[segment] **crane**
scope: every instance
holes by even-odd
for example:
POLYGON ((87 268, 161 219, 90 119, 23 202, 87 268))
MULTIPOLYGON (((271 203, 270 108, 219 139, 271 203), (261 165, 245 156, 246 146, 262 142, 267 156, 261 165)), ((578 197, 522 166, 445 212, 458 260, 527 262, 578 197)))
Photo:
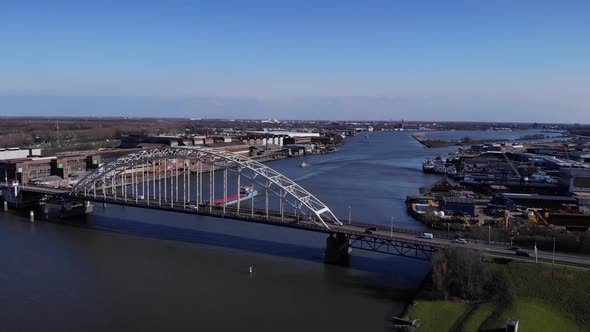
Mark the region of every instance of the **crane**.
POLYGON ((522 176, 518 170, 514 165, 511 160, 507 157, 505 152, 503 153, 502 153, 507 163, 518 177, 520 178, 521 182, 523 182, 524 181, 524 177, 522 176))

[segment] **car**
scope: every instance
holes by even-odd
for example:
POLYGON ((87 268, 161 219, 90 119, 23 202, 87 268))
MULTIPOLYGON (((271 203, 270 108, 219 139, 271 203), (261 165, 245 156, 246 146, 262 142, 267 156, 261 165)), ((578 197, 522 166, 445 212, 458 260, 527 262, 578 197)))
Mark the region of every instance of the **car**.
POLYGON ((433 237, 434 237, 432 233, 423 233, 420 237, 420 238, 427 239, 433 239, 433 237))
POLYGON ((515 255, 525 257, 530 257, 530 255, 527 251, 519 249, 515 251, 515 255))
POLYGON ((507 249, 511 251, 516 251, 521 250, 521 248, 517 246, 513 246, 507 249))
POLYGON ((371 229, 367 229, 366 228, 365 233, 369 234, 373 234, 373 231, 369 230, 371 229))
POLYGON ((373 231, 377 231, 379 229, 377 227, 373 226, 374 227, 369 227, 365 230, 373 231))
POLYGON ((462 244, 467 244, 467 241, 465 239, 459 238, 457 240, 456 238, 453 242, 455 243, 462 244))

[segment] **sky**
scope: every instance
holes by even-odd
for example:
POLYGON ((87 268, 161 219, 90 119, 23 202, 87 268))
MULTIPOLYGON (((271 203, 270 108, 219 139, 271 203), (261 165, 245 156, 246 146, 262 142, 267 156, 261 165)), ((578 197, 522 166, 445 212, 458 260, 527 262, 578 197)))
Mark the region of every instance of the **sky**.
POLYGON ((445 1, 388 0, 380 1, 280 1, 178 1, 108 1, 8 1, 0 0, 0 116, 35 115, 78 116, 148 116, 214 118, 255 118, 349 120, 444 120, 590 123, 590 2, 529 0, 445 1))

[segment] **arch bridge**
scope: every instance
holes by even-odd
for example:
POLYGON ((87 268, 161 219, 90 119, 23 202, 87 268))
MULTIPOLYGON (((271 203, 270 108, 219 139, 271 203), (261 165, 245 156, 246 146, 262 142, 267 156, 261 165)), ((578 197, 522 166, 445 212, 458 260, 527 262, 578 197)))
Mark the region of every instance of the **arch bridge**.
POLYGON ((221 149, 198 147, 161 147, 131 153, 101 166, 81 179, 73 188, 70 194, 78 197, 82 196, 93 200, 114 201, 128 204, 189 209, 199 212, 220 213, 225 216, 232 214, 240 215, 249 213, 252 217, 279 218, 283 221, 287 218, 309 221, 327 229, 332 225, 343 225, 326 205, 309 192, 287 177, 273 169, 250 158, 221 149))
POLYGON ((329 234, 326 241, 325 262, 346 265, 350 257, 351 248, 355 248, 401 256, 429 260, 442 244, 416 239, 416 233, 394 232, 383 226, 349 221, 344 225, 324 203, 292 180, 277 171, 250 158, 221 149, 201 147, 160 147, 131 153, 101 166, 80 179, 70 191, 40 186, 22 185, 19 190, 36 195, 47 196, 56 196, 79 203, 91 201, 120 205, 241 220, 329 234))

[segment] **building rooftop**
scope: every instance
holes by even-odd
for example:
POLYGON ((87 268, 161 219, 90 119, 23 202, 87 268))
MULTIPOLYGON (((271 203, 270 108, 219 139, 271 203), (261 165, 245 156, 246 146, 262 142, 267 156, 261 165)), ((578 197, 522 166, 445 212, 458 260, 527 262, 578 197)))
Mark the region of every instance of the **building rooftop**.
POLYGON ((501 193, 500 195, 506 198, 511 199, 532 199, 536 200, 555 201, 567 201, 576 202, 576 199, 572 197, 568 196, 559 196, 543 195, 533 194, 511 193, 501 193))
POLYGON ((474 204, 474 200, 473 198, 465 197, 444 197, 443 200, 445 204, 474 204))
POLYGON ((15 158, 13 159, 9 159, 1 160, 0 162, 3 163, 19 163, 32 160, 34 159, 30 158, 15 158))

